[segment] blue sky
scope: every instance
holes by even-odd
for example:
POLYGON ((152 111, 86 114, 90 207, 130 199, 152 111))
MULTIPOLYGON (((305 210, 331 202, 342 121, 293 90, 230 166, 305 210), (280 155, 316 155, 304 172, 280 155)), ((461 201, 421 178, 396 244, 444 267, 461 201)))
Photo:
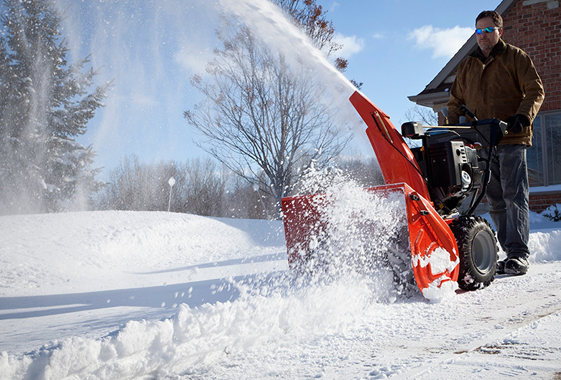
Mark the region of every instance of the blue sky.
MULTIPOLYGON (((151 0, 57 0, 59 6, 67 11, 62 33, 68 40, 71 51, 70 62, 90 54, 93 67, 100 69, 99 82, 113 80, 114 87, 109 93, 105 109, 100 110, 89 124, 87 135, 78 138, 80 143, 93 146, 98 155, 95 166, 105 167, 104 176, 125 156, 135 154, 144 162, 156 162, 160 160, 181 160, 206 156, 205 152, 193 144, 196 134, 183 117, 183 112, 199 100, 199 94, 189 85, 189 76, 204 71, 205 63, 212 58, 212 50, 215 46, 214 30, 218 22, 218 10, 244 12, 251 22, 268 24, 263 36, 273 43, 285 33, 283 24, 261 12, 254 11, 264 0, 151 0), (278 34, 270 27, 279 29, 278 34)), ((483 10, 495 9, 501 1, 461 0, 317 0, 328 11, 327 18, 333 21, 338 40, 345 45, 340 54, 348 59, 349 67, 344 76, 364 83, 362 92, 388 114, 397 126, 405 121, 405 113, 415 106, 406 97, 421 92, 473 32, 475 17, 483 10)), ((365 153, 373 154, 368 146, 365 153)))
POLYGON ((343 36, 342 40, 346 46, 341 53, 349 59, 349 68, 344 75, 364 83, 361 91, 390 116, 396 126, 404 122, 407 110, 415 106, 407 97, 421 92, 446 64, 473 32, 476 17, 483 10, 494 10, 501 2, 497 0, 492 1, 472 0, 468 1, 456 0, 425 0, 421 1, 405 0, 385 0, 371 1, 322 1, 329 10, 328 15, 333 21, 336 31, 343 36))

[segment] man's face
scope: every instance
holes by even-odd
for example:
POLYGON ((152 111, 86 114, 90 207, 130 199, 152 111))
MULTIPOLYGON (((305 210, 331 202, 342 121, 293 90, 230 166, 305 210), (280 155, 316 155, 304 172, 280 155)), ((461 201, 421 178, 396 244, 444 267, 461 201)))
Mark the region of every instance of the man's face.
MULTIPOLYGON (((492 33, 488 33, 484 31, 480 34, 476 34, 477 42, 482 51, 488 55, 492 49, 498 42, 502 34, 502 29, 495 29, 492 33)), ((487 17, 479 20, 476 24, 476 28, 483 29, 489 27, 493 28, 496 27, 491 17, 487 17)))

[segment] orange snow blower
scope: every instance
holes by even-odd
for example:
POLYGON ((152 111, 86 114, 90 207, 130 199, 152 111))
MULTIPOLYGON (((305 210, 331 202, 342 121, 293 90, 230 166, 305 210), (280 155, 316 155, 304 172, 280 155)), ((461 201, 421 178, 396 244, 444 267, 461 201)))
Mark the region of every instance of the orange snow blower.
MULTIPOLYGON (((496 119, 490 119, 442 127, 423 127, 420 122, 403 123, 401 135, 396 129, 387 115, 357 90, 349 99, 367 125, 366 133, 375 151, 386 185, 366 189, 367 192, 383 198, 396 193, 404 202, 406 233, 399 233, 395 240, 394 248, 387 250, 385 260, 393 270, 395 278, 399 281, 413 283, 429 299, 431 291, 457 282, 460 289, 473 290, 487 286, 493 281, 496 270, 498 251, 495 235, 490 225, 484 218, 474 215, 474 211, 483 198, 490 174, 489 163, 492 151, 505 133, 506 123, 496 119), (421 147, 409 148, 403 137, 421 141, 421 147), (463 201, 471 195, 472 199, 468 208, 459 209, 463 201), (403 272, 413 272, 409 278, 403 272)), ((283 219, 290 267, 296 269, 306 266, 318 256, 318 250, 329 243, 328 221, 325 216, 325 209, 332 199, 324 194, 314 194, 282 198, 283 219)), ((474 116, 467 108, 463 108, 465 113, 474 116)))

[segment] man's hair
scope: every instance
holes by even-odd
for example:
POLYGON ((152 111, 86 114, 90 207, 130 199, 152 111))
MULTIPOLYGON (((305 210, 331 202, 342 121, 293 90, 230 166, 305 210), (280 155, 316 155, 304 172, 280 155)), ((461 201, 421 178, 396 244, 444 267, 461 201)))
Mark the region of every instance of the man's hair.
POLYGON ((503 20, 500 14, 495 11, 483 11, 477 16, 476 20, 476 24, 481 19, 489 17, 492 18, 494 23, 496 27, 502 28, 503 26, 503 20))

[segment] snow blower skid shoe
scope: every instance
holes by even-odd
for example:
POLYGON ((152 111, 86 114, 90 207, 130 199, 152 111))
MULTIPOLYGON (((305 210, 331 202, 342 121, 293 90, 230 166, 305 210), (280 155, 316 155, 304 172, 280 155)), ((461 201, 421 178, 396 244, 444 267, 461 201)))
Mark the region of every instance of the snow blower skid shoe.
MULTIPOLYGON (((497 266, 498 250, 495 235, 490 225, 483 218, 472 215, 484 196, 490 174, 489 163, 493 150, 505 133, 506 123, 496 119, 490 119, 446 127, 425 127, 419 122, 404 123, 401 135, 386 115, 357 90, 349 99, 367 125, 366 133, 375 151, 386 185, 367 190, 383 197, 398 193, 402 200, 404 227, 408 233, 398 233, 396 249, 391 249, 392 242, 385 243, 388 247, 387 262, 393 264, 403 262, 403 255, 398 251, 404 251, 410 266, 392 265, 393 271, 413 271, 415 284, 427 299, 437 297, 440 290, 450 287, 457 282, 460 289, 473 290, 487 286, 493 281, 497 266), (422 141, 422 146, 410 149, 403 137, 422 141), (462 202, 471 195, 469 207, 460 214, 462 202)), ((317 264, 327 263, 339 254, 339 248, 332 246, 328 231, 337 221, 331 220, 325 207, 332 202, 333 197, 325 194, 318 194, 286 198, 282 200, 284 226, 290 264, 291 268, 312 268, 317 264), (331 249, 331 257, 320 258, 319 252, 326 248, 331 249)), ((368 225, 373 240, 380 238, 374 232, 376 223, 368 225)), ((396 277, 406 281, 408 275, 396 272, 396 277)), ((358 212, 357 225, 361 224, 361 216, 358 212)))

